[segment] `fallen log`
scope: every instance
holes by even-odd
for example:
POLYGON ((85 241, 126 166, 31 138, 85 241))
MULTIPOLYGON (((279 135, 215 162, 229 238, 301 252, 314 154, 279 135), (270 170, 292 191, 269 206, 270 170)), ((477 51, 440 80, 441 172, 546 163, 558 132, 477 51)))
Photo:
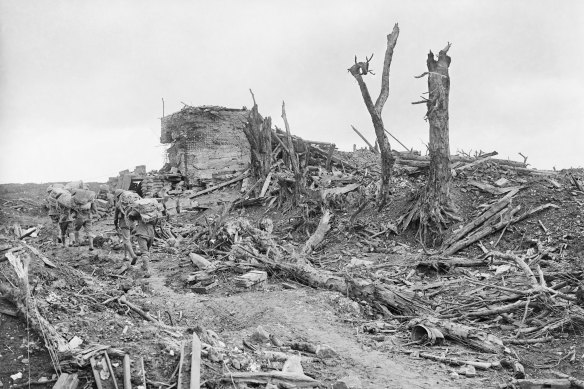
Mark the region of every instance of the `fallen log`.
POLYGON ((502 342, 492 335, 470 327, 463 326, 444 320, 432 318, 435 313, 428 300, 416 293, 390 285, 379 283, 375 283, 366 279, 341 276, 331 272, 314 268, 307 260, 300 256, 285 260, 279 255, 274 261, 262 256, 250 254, 253 258, 271 270, 285 273, 287 277, 316 288, 322 288, 337 291, 356 301, 367 301, 380 309, 392 314, 403 316, 425 317, 430 322, 438 323, 453 340, 486 352, 499 353, 502 349, 502 342))
POLYGON ((496 223, 494 219, 497 215, 493 216, 490 220, 494 223, 483 227, 467 237, 453 244, 442 252, 442 255, 449 256, 491 234, 503 228, 507 225, 513 224, 523 220, 531 215, 549 208, 559 208, 556 204, 548 203, 535 208, 519 216, 515 216, 520 209, 520 205, 512 209, 504 215, 502 215, 502 220, 496 223))
POLYGON ((488 353, 497 354, 504 352, 505 348, 503 341, 497 337, 491 334, 473 327, 455 323, 450 321, 433 317, 424 317, 411 320, 408 324, 409 328, 418 325, 422 325, 437 328, 443 334, 446 339, 452 340, 465 345, 473 349, 488 353))
POLYGON ((491 206, 491 207, 469 223, 464 226, 459 230, 453 233, 450 237, 445 240, 444 245, 446 247, 461 239, 473 230, 482 224, 505 208, 509 205, 511 201, 511 197, 506 196, 500 200, 491 206))
POLYGON ((482 370, 487 370, 491 368, 499 369, 501 366, 500 362, 482 362, 476 361, 462 360, 454 358, 444 357, 423 352, 421 352, 417 355, 420 357, 447 364, 457 366, 469 365, 482 370))
POLYGON ((569 380, 573 386, 574 388, 583 389, 584 389, 584 380, 581 380, 564 373, 557 371, 552 371, 553 374, 560 378, 564 378, 569 380))
POLYGON ((275 270, 287 273, 289 277, 312 287, 333 290, 349 296, 357 301, 364 300, 377 303, 389 309, 390 311, 399 315, 426 315, 434 313, 428 301, 413 292, 388 285, 375 283, 365 279, 349 279, 324 270, 318 270, 302 258, 298 258, 297 263, 275 262, 259 259, 262 263, 275 270))
MULTIPOLYGON (((464 316, 469 317, 481 317, 493 315, 497 315, 499 314, 513 311, 517 309, 524 308, 526 304, 526 302, 522 300, 513 303, 495 307, 493 308, 486 308, 466 313, 464 316)), ((531 302, 534 304, 536 302, 531 302)))
POLYGON ((303 374, 285 372, 281 371, 271 371, 269 372, 251 372, 231 373, 224 375, 221 379, 222 382, 233 383, 243 383, 266 384, 271 383, 277 385, 292 385, 292 387, 298 387, 300 388, 305 387, 310 388, 320 386, 320 382, 303 374))
POLYGON ((514 387, 521 389, 542 389, 546 388, 563 389, 569 389, 572 387, 572 383, 569 379, 565 378, 560 378, 558 379, 517 379, 513 380, 514 387))
POLYGON ((461 258, 445 258, 440 256, 435 259, 426 260, 418 262, 415 266, 419 269, 424 269, 424 268, 447 272, 453 268, 458 267, 476 267, 492 265, 501 265, 507 263, 502 261, 489 261, 482 259, 476 259, 472 260, 461 258))
POLYGON ((476 161, 465 164, 455 168, 454 169, 455 172, 459 172, 475 166, 482 163, 487 161, 490 160, 490 156, 482 156, 482 158, 478 158, 476 161))
POLYGON ((468 180, 468 184, 476 187, 482 190, 492 194, 494 195, 498 195, 502 194, 521 189, 521 186, 510 187, 502 188, 496 187, 489 184, 473 180, 468 180))

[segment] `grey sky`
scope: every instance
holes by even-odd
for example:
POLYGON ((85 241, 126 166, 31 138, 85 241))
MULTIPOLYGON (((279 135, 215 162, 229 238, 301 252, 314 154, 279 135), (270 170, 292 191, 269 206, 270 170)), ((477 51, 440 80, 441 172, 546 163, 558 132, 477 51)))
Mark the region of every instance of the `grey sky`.
POLYGON ((163 166, 164 147, 159 144, 161 97, 166 100, 166 114, 179 110, 183 102, 194 105, 252 106, 248 89, 252 87, 262 113, 281 127, 280 108, 284 99, 292 132, 308 139, 335 142, 342 150, 365 145, 349 127, 352 123, 373 141, 374 132, 356 82, 347 71, 356 53, 360 59, 375 52, 372 67, 378 75, 365 77, 375 99, 378 92, 386 35, 397 21, 401 30, 391 68, 390 95, 384 111, 385 126, 407 145, 423 151, 429 135, 423 105, 410 105, 427 89, 425 80, 412 78, 424 71, 427 50, 438 51, 451 41, 451 149, 498 151, 503 158, 519 159, 518 151, 529 156, 528 162, 538 168, 583 167, 582 148, 584 65, 584 2, 576 0, 550 1, 254 1, 0 1, 0 182, 34 182, 77 179, 104 180, 121 170, 145 163, 150 170, 163 166))

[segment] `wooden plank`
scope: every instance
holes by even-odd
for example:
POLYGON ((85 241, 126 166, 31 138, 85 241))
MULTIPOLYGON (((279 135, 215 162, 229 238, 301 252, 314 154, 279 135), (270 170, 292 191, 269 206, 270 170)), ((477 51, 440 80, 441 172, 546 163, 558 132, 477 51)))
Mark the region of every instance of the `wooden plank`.
POLYGON ((102 382, 100 376, 99 370, 97 366, 97 362, 93 356, 90 358, 90 362, 93 374, 97 389, 103 389, 102 382))
POLYGON ((270 185, 271 180, 272 176, 272 172, 271 170, 266 178, 261 191, 259 197, 264 197, 270 185))
POLYGON ((213 187, 204 190, 196 193, 189 196, 191 199, 214 191, 242 180, 247 177, 249 175, 247 171, 245 173, 238 177, 213 187))
POLYGON ((31 252, 44 262, 45 265, 49 267, 54 268, 57 266, 51 261, 43 254, 39 251, 39 250, 23 241, 23 245, 27 247, 31 252))
POLYGON ((192 343, 192 351, 191 368, 190 385, 190 389, 200 389, 200 375, 201 353, 201 344, 200 340, 195 332, 193 332, 192 343))
POLYGON ((185 348, 185 341, 181 341, 180 350, 179 367, 178 372, 177 389, 183 389, 182 385, 183 381, 182 375, 183 371, 182 367, 183 367, 185 348))
POLYGON ((130 357, 127 353, 126 355, 124 355, 123 367, 124 373, 124 389, 132 389, 131 382, 130 358, 130 357))
POLYGON ((62 373, 53 387, 53 389, 75 389, 78 387, 79 381, 77 373, 71 374, 66 373, 62 373))

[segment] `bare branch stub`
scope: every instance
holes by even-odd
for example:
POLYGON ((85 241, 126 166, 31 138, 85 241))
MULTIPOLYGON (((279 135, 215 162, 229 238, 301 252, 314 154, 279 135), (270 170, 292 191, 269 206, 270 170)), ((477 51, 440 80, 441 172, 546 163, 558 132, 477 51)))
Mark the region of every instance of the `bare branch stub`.
POLYGON ((355 55, 355 64, 350 68, 347 70, 353 74, 355 72, 361 76, 369 74, 376 75, 369 68, 371 59, 373 58, 373 53, 370 58, 366 57, 366 61, 364 62, 357 62, 357 58, 355 55))

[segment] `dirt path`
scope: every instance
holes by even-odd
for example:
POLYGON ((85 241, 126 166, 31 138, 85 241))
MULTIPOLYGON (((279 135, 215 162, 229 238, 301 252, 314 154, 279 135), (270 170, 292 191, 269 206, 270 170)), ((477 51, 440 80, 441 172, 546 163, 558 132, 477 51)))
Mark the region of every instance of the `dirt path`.
POLYGON ((225 293, 206 295, 177 292, 167 286, 167 275, 174 266, 164 261, 155 261, 153 265, 153 277, 148 280, 152 294, 143 302, 154 309, 165 309, 174 312, 182 311, 186 323, 191 325, 198 324, 217 332, 228 345, 241 347, 242 340, 251 334, 259 325, 285 342, 290 341, 303 341, 331 346, 338 354, 338 358, 319 361, 305 367, 306 372, 332 384, 336 379, 348 375, 356 375, 362 380, 364 388, 460 388, 489 386, 481 379, 452 378, 444 366, 422 360, 416 360, 397 353, 380 352, 363 343, 355 327, 342 319, 348 318, 347 313, 339 309, 337 293, 301 287, 295 290, 283 290, 278 282, 270 284, 263 290, 247 291, 230 295, 225 293))

